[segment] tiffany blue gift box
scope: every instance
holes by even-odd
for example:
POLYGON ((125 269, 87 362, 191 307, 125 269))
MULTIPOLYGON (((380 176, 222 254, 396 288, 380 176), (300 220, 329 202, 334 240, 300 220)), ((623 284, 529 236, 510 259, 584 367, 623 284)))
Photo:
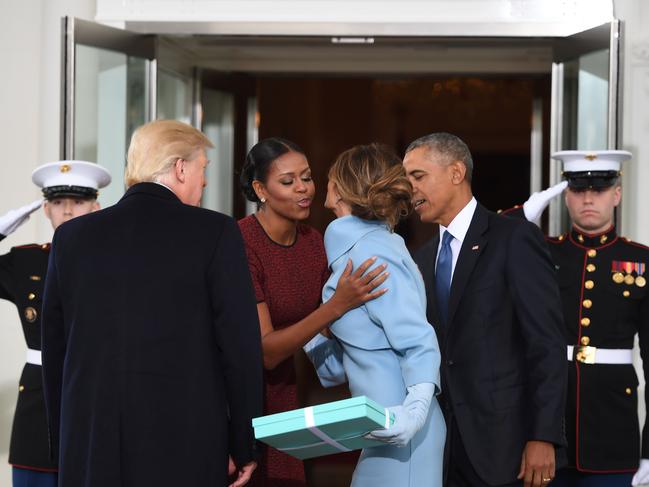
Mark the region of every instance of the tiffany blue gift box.
POLYGON ((374 430, 389 427, 394 417, 382 406, 364 396, 352 398, 260 417, 252 419, 256 438, 261 441, 296 458, 305 459, 376 446, 386 445, 378 441, 365 439, 363 435, 374 430))

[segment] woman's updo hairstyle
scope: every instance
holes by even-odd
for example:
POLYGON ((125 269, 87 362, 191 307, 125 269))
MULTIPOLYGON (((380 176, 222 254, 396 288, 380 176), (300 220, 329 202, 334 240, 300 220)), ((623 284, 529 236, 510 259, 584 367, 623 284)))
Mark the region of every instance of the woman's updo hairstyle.
POLYGON ((412 186, 407 178, 400 158, 390 149, 386 146, 374 143, 373 144, 356 146, 340 154, 329 171, 329 178, 336 186, 337 191, 344 202, 351 206, 352 214, 363 219, 384 221, 392 231, 401 218, 408 215, 411 210, 412 186))
POLYGON ((255 192, 253 188, 253 181, 257 180, 265 184, 266 183, 269 170, 272 164, 276 159, 285 154, 291 152, 295 152, 304 155, 303 151, 297 144, 281 138, 275 137, 260 140, 248 153, 240 174, 240 187, 245 197, 250 201, 260 204, 260 200, 255 192))

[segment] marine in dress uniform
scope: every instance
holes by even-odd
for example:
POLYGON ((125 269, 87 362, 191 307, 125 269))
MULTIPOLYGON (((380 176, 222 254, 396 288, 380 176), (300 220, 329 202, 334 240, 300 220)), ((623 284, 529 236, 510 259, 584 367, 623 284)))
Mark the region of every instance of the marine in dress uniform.
MULTIPOLYGON (((574 225, 568 234, 547 238, 561 292, 569 366, 567 405, 565 420, 569 452, 569 467, 559 472, 552 486, 629 486, 642 458, 649 458, 649 439, 645 425, 641 442, 637 411, 637 391, 638 381, 632 362, 634 335, 638 332, 645 376, 649 378, 649 296, 646 267, 649 262, 649 248, 619 236, 613 224, 614 208, 619 203, 620 193, 619 179, 621 163, 632 155, 624 151, 562 151, 552 156, 563 160, 566 182, 534 195, 522 206, 506 212, 513 216, 523 216, 532 221, 537 219, 550 200, 566 188, 566 202, 574 225), (596 219, 598 214, 603 218, 601 231, 589 232, 580 223, 586 215, 596 219), (588 206, 584 198, 593 200, 592 207, 588 206)), ((643 473, 641 468, 634 480, 634 485, 638 484, 643 473)))
MULTIPOLYGON (((57 482, 57 460, 50 455, 48 443, 48 432, 42 384, 41 357, 41 304, 50 248, 50 244, 15 246, 8 253, 0 256, 0 298, 13 302, 18 310, 28 350, 25 365, 18 386, 18 397, 12 429, 9 456, 9 462, 13 467, 13 482, 15 487, 30 486, 55 486, 57 482)), ((64 221, 97 208, 96 200, 99 188, 106 186, 111 180, 109 173, 97 164, 81 161, 62 161, 45 164, 36 169, 32 175, 33 182, 41 188, 46 201, 46 214, 55 228, 64 221)), ((0 240, 4 239, 28 219, 29 215, 41 207, 44 200, 40 199, 0 217, 0 240)))

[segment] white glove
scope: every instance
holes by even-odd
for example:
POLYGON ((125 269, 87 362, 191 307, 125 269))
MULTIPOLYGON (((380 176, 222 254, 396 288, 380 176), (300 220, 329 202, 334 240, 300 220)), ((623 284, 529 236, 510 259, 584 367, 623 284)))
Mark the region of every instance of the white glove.
POLYGON ((29 219, 30 214, 40 208, 44 200, 40 199, 29 204, 17 209, 11 210, 0 218, 0 234, 7 236, 14 232, 15 230, 29 219))
POLYGON ((563 181, 543 191, 533 193, 523 205, 524 214, 526 219, 531 222, 536 222, 540 217, 552 199, 561 193, 568 185, 568 181, 563 181))
POLYGON ((399 447, 405 447, 415 435, 423 426, 427 418, 431 402, 433 398, 436 386, 432 383, 419 383, 407 388, 408 393, 402 405, 388 408, 389 412, 394 413, 394 423, 387 429, 382 429, 373 431, 367 434, 365 438, 377 440, 399 447))
POLYGON ((649 459, 644 459, 644 458, 640 460, 639 467, 632 480, 632 486, 635 486, 649 484, 649 459))

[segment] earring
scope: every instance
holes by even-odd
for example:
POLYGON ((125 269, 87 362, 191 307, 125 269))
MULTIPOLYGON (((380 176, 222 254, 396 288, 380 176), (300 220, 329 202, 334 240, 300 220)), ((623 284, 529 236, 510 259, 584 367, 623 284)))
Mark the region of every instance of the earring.
POLYGON ((263 205, 266 201, 266 199, 262 197, 260 200, 260 201, 263 205))

